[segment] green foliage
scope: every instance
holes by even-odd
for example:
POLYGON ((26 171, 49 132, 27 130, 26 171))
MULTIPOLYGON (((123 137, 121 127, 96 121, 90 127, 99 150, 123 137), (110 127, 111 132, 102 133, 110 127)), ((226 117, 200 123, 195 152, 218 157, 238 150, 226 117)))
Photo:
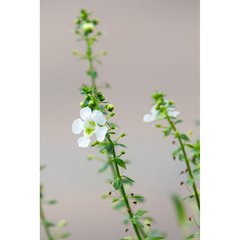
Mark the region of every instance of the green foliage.
MULTIPOLYGON (((70 235, 70 233, 66 232, 62 232, 64 227, 68 224, 67 223, 66 220, 60 220, 57 224, 47 219, 44 210, 44 205, 53 205, 57 203, 57 201, 55 200, 45 200, 44 193, 44 188, 42 184, 40 186, 40 217, 41 223, 44 229, 48 240, 54 240, 65 239, 69 237, 70 235)), ((40 170, 46 169, 44 165, 44 169, 41 165, 40 170)))
MULTIPOLYGON (((173 195, 172 199, 175 206, 176 211, 178 219, 180 225, 184 225, 187 219, 184 205, 183 201, 190 200, 191 205, 194 200, 198 209, 200 210, 200 197, 195 178, 199 177, 200 169, 200 142, 198 139, 193 145, 190 138, 192 133, 190 130, 186 133, 180 133, 175 126, 183 121, 177 118, 178 113, 179 112, 175 111, 175 106, 173 100, 167 100, 164 93, 157 92, 152 95, 153 101, 153 108, 150 115, 153 120, 158 120, 162 121, 164 120, 169 124, 166 126, 160 123, 155 124, 156 127, 161 130, 164 136, 165 137, 169 136, 173 138, 173 144, 176 145, 176 149, 172 153, 173 160, 178 159, 181 161, 184 161, 186 170, 182 171, 180 175, 186 174, 186 181, 181 182, 181 186, 185 186, 189 192, 191 193, 182 199, 176 195, 173 195)), ((148 121, 148 118, 145 119, 148 121)), ((195 216, 198 218, 198 215, 195 216)))
POLYGON ((181 225, 184 225, 186 222, 187 217, 186 216, 186 211, 183 203, 180 197, 175 194, 175 195, 172 196, 172 200, 174 204, 178 220, 181 225))
POLYGON ((123 184, 121 179, 120 178, 116 178, 113 183, 113 188, 114 186, 115 190, 119 190, 122 186, 123 184))

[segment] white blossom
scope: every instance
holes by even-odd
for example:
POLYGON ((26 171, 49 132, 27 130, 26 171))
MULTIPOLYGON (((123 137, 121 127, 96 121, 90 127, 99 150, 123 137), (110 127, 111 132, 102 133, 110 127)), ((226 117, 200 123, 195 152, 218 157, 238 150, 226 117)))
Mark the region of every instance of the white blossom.
POLYGON ((102 142, 104 141, 106 133, 107 133, 107 127, 103 125, 107 124, 106 123, 106 119, 101 111, 97 110, 92 111, 89 107, 86 107, 80 110, 80 117, 82 117, 77 119, 73 122, 72 127, 72 132, 75 134, 81 134, 83 131, 83 137, 80 137, 77 142, 79 147, 83 147, 84 148, 88 147, 91 141, 90 138, 94 133, 96 136, 97 141, 102 142))
MULTIPOLYGON (((157 119, 161 119, 160 118, 161 111, 156 109, 157 105, 156 103, 155 105, 153 105, 150 111, 150 114, 145 114, 143 118, 143 121, 146 122, 151 122, 157 119)), ((168 107, 167 110, 168 116, 171 118, 176 118, 176 117, 179 113, 178 111, 174 111, 176 110, 172 107, 168 107)))

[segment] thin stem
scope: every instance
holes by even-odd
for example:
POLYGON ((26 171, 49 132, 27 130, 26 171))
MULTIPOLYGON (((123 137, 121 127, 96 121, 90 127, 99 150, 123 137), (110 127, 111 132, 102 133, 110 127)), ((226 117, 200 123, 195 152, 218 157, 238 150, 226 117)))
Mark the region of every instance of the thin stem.
MULTIPOLYGON (((121 182, 123 182, 122 179, 117 162, 116 161, 116 156, 115 147, 109 135, 107 135, 107 138, 111 145, 112 145, 113 153, 113 158, 116 172, 117 178, 121 180, 121 182)), ((124 186, 123 183, 120 188, 122 196, 126 205, 127 209, 130 218, 131 220, 134 216, 129 203, 124 186)), ((136 234, 139 240, 142 240, 142 238, 138 229, 138 226, 134 223, 131 221, 136 234)))
MULTIPOLYGON (((107 137, 109 141, 112 146, 113 150, 113 154, 114 164, 110 163, 112 173, 114 178, 117 177, 122 181, 121 175, 116 161, 116 157, 115 148, 113 143, 109 135, 107 135, 107 137)), ((92 48, 91 46, 88 38, 85 38, 87 50, 86 48, 86 54, 88 61, 89 65, 88 70, 90 72, 94 71, 93 59, 92 54, 92 48)), ((134 216, 129 203, 125 190, 124 186, 122 185, 120 189, 121 191, 122 196, 126 205, 128 213, 131 219, 134 217, 132 216, 134 216)), ((97 94, 97 87, 95 79, 91 74, 90 79, 91 77, 92 87, 96 103, 96 107, 97 109, 99 108, 99 104, 97 94)), ((139 231, 138 226, 131 221, 136 234, 138 238, 138 240, 142 240, 142 238, 139 231)), ((141 232, 144 237, 145 237, 145 234, 142 230, 141 232)))
POLYGON ((200 211, 200 199, 198 191, 196 185, 193 173, 191 168, 189 159, 188 159, 184 145, 180 136, 178 132, 174 123, 173 123, 167 113, 166 115, 167 119, 170 125, 175 132, 176 137, 178 140, 183 153, 184 158, 186 166, 187 166, 188 172, 190 177, 192 181, 192 185, 194 193, 198 208, 200 211))
POLYGON ((46 223, 47 220, 45 216, 42 204, 42 202, 40 199, 40 218, 46 234, 48 239, 49 240, 54 240, 54 239, 49 228, 46 223))

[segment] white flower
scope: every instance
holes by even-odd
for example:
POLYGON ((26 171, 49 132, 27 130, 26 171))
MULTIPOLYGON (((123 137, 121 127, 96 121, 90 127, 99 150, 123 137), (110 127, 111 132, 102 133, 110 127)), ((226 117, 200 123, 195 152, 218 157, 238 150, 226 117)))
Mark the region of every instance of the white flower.
MULTIPOLYGON (((150 114, 145 114, 143 120, 145 122, 151 122, 157 119, 158 119, 162 118, 160 116, 160 112, 161 114, 160 110, 156 110, 157 105, 156 104, 154 105, 153 106, 150 111, 150 114)), ((176 117, 179 113, 178 111, 174 111, 176 110, 172 107, 168 107, 167 112, 168 110, 168 116, 171 118, 176 118, 176 117)))
POLYGON ((90 142, 90 138, 95 132, 97 141, 102 142, 104 141, 106 133, 107 133, 107 127, 102 125, 106 124, 106 119, 101 111, 97 110, 92 111, 89 107, 86 107, 80 110, 80 117, 82 117, 77 119, 73 122, 72 127, 72 132, 75 134, 79 134, 83 131, 84 136, 79 138, 77 142, 78 142, 78 146, 81 147, 85 148, 89 146, 90 142))
POLYGON ((157 119, 158 116, 160 112, 159 110, 156 110, 157 105, 153 105, 153 106, 150 111, 150 114, 148 114, 144 115, 143 121, 146 122, 151 122, 157 119))
POLYGON ((171 118, 177 118, 175 117, 179 115, 179 112, 177 111, 175 111, 175 109, 170 107, 169 109, 168 107, 168 116, 171 118))

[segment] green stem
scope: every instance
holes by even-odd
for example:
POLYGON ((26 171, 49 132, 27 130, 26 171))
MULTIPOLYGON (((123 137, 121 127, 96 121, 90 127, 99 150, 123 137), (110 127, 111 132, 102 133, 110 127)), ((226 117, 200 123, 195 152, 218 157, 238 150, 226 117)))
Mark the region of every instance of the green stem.
POLYGON ((40 200, 40 218, 46 234, 48 239, 49 240, 54 240, 54 239, 51 233, 49 228, 48 227, 46 223, 47 220, 45 216, 42 204, 42 200, 40 200))
POLYGON ((188 159, 184 145, 180 136, 178 132, 174 123, 173 123, 167 113, 166 115, 167 119, 170 125, 175 132, 175 135, 178 140, 180 144, 180 146, 182 150, 186 166, 187 166, 188 172, 190 177, 192 181, 192 185, 194 193, 198 208, 200 211, 200 199, 199 195, 195 181, 193 173, 191 168, 189 159, 188 159))
MULTIPOLYGON (((114 143, 112 141, 109 135, 107 135, 107 138, 112 147, 113 151, 113 156, 114 164, 116 172, 116 174, 117 178, 121 180, 122 184, 120 190, 123 198, 126 205, 127 209, 130 219, 133 219, 134 216, 129 203, 126 193, 123 183, 122 179, 117 162, 116 161, 116 155, 114 143)), ((131 221, 136 234, 139 240, 142 240, 142 238, 141 236, 137 225, 131 221)))
MULTIPOLYGON (((122 182, 122 180, 118 166, 116 161, 116 157, 115 148, 113 143, 109 135, 107 135, 107 137, 111 145, 112 145, 113 151, 114 165, 111 164, 111 168, 114 179, 116 177, 120 179, 122 182)), ((89 64, 88 72, 89 71, 94 71, 93 59, 92 54, 92 49, 88 38, 85 39, 87 45, 86 54, 89 64)), ((125 190, 124 186, 122 185, 120 189, 121 191, 122 196, 126 205, 128 213, 130 217, 131 220, 133 217, 134 216, 129 203, 125 190)), ((97 109, 99 108, 99 104, 97 94, 97 87, 96 83, 95 78, 91 76, 92 87, 94 95, 96 101, 96 105, 97 109)), ((138 240, 142 240, 142 238, 139 231, 138 226, 131 221, 136 234, 138 238, 138 240)), ((141 232, 144 237, 145 237, 145 234, 142 230, 141 232)))

